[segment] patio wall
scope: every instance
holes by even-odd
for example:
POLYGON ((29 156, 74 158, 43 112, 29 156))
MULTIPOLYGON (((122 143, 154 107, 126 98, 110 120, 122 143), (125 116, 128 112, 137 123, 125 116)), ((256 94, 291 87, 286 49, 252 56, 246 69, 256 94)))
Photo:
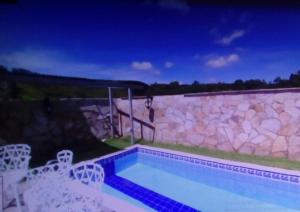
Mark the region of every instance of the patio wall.
POLYGON ((105 115, 109 112, 108 101, 99 99, 63 99, 59 100, 51 100, 48 105, 43 101, 22 101, 18 100, 14 101, 0 101, 0 145, 10 143, 26 143, 30 145, 34 151, 46 156, 49 152, 56 151, 59 147, 64 148, 79 145, 84 146, 89 141, 101 140, 109 135, 110 129, 106 122, 108 121, 105 115))
MULTIPOLYGON (((193 95, 155 96, 153 100, 153 108, 155 111, 154 123, 151 123, 148 118, 149 112, 145 107, 145 99, 137 99, 133 101, 134 112, 134 116, 139 119, 152 124, 155 128, 155 142, 172 143, 177 143, 190 146, 198 146, 213 149, 265 156, 286 157, 293 160, 300 160, 300 89, 282 89, 280 90, 270 90, 230 92, 208 93, 193 95)), ((128 113, 128 104, 127 100, 117 99, 116 104, 119 109, 128 113)), ((148 129, 144 129, 144 139, 152 140, 152 131, 148 129)), ((123 121, 123 127, 128 134, 129 127, 128 118, 123 121)), ((138 138, 140 135, 140 126, 135 122, 135 133, 138 138)))

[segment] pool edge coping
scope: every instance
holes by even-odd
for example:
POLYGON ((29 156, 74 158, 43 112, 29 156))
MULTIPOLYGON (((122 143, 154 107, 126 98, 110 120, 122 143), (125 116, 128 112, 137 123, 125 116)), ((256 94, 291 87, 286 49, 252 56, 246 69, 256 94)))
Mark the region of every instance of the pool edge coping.
POLYGON ((126 148, 126 150, 130 150, 132 148, 138 147, 153 150, 159 151, 163 151, 167 153, 175 154, 179 154, 183 156, 191 157, 199 159, 206 160, 214 162, 223 163, 230 165, 238 166, 242 166, 247 168, 260 169, 264 171, 276 172, 290 175, 294 175, 298 177, 300 177, 300 171, 286 169, 275 167, 266 166, 252 163, 243 162, 230 160, 217 158, 198 154, 194 154, 175 150, 171 150, 163 148, 155 147, 153 147, 145 145, 136 144, 136 145, 126 148))
POLYGON ((165 153, 179 154, 183 156, 191 157, 204 160, 208 160, 213 162, 224 163, 229 165, 242 166, 246 167, 247 168, 260 169, 265 171, 276 172, 290 175, 294 175, 300 178, 300 170, 291 170, 277 167, 273 167, 267 166, 251 163, 236 161, 226 159, 222 159, 203 155, 190 153, 174 150, 167 149, 163 148, 147 146, 147 145, 136 144, 134 145, 126 148, 122 150, 95 158, 87 160, 85 161, 89 161, 94 162, 98 160, 108 158, 138 147, 153 150, 167 152, 165 153))
MULTIPOLYGON (((118 159, 118 154, 122 158, 134 152, 140 152, 143 154, 151 154, 157 156, 190 163, 198 164, 196 162, 197 160, 199 165, 204 166, 209 168, 222 170, 234 173, 235 172, 242 174, 250 176, 247 172, 242 173, 241 169, 251 169, 255 170, 255 172, 259 171, 263 174, 258 177, 256 172, 256 174, 251 174, 251 176, 257 177, 273 181, 277 181, 290 184, 300 185, 300 171, 294 170, 290 170, 274 167, 270 167, 262 165, 236 161, 228 160, 206 156, 195 154, 161 148, 146 146, 148 145, 135 144, 124 149, 116 152, 112 153, 96 158, 89 160, 95 162, 101 160, 108 162, 112 159, 113 160, 118 159), (226 170, 226 168, 220 168, 220 164, 231 166, 235 169, 226 170), (274 178, 274 174, 281 176, 278 178, 274 178), (282 176, 286 176, 288 178, 283 180, 282 176), (205 161, 205 165, 202 165, 202 161, 205 161), (269 176, 265 176, 265 172, 269 174, 269 176), (179 158, 175 159, 174 155, 179 158), (238 167, 238 171, 234 170, 238 167), (296 181, 290 180, 292 179, 296 179, 296 181), (217 166, 213 165, 217 164, 217 166)), ((143 202, 143 204, 148 205, 143 202)), ((133 197, 134 199, 139 200, 133 197)))

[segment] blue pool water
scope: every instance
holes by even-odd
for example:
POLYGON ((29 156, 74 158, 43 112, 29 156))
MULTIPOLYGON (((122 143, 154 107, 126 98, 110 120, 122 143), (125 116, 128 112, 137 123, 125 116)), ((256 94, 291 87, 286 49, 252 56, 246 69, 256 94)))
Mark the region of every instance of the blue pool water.
MULTIPOLYGON (((259 211, 266 212, 270 211, 275 212, 284 211, 300 211, 300 186, 295 184, 285 182, 275 181, 254 176, 246 175, 241 174, 188 163, 181 161, 175 161, 171 159, 163 158, 139 152, 136 152, 115 160, 115 175, 126 179, 138 185, 153 191, 191 207, 205 212, 238 211, 259 211)), ((121 198, 127 198, 123 193, 121 198)), ((142 206, 147 210, 152 209, 142 206)))

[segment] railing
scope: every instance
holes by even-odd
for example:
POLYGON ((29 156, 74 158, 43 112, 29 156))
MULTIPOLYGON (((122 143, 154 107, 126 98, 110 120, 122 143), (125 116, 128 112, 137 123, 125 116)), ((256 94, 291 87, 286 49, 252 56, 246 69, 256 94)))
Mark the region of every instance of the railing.
MULTIPOLYGON (((152 143, 154 141, 155 131, 155 127, 148 123, 142 120, 138 119, 134 117, 133 116, 133 121, 139 123, 140 125, 141 140, 142 139, 144 138, 143 128, 146 127, 150 128, 151 129, 153 133, 152 136, 152 141, 151 139, 152 143)), ((124 116, 128 118, 131 116, 127 113, 121 110, 117 109, 117 111, 119 115, 120 131, 120 135, 123 136, 123 121, 122 117, 124 116)))

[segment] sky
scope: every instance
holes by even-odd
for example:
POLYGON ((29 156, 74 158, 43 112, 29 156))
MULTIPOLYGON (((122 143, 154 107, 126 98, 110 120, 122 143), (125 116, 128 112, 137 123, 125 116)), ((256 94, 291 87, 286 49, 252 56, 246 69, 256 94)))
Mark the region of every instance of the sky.
POLYGON ((277 77, 288 78, 290 74, 300 70, 300 9, 288 8, 233 5, 217 5, 191 4, 186 0, 142 0, 137 3, 130 3, 123 1, 58 1, 19 0, 13 4, 0 4, 0 64, 10 68, 24 68, 40 73, 67 76, 83 77, 97 79, 138 80, 148 83, 168 83, 173 80, 182 83, 191 83, 196 80, 201 83, 232 82, 238 79, 263 79, 267 81, 272 81, 277 77))

